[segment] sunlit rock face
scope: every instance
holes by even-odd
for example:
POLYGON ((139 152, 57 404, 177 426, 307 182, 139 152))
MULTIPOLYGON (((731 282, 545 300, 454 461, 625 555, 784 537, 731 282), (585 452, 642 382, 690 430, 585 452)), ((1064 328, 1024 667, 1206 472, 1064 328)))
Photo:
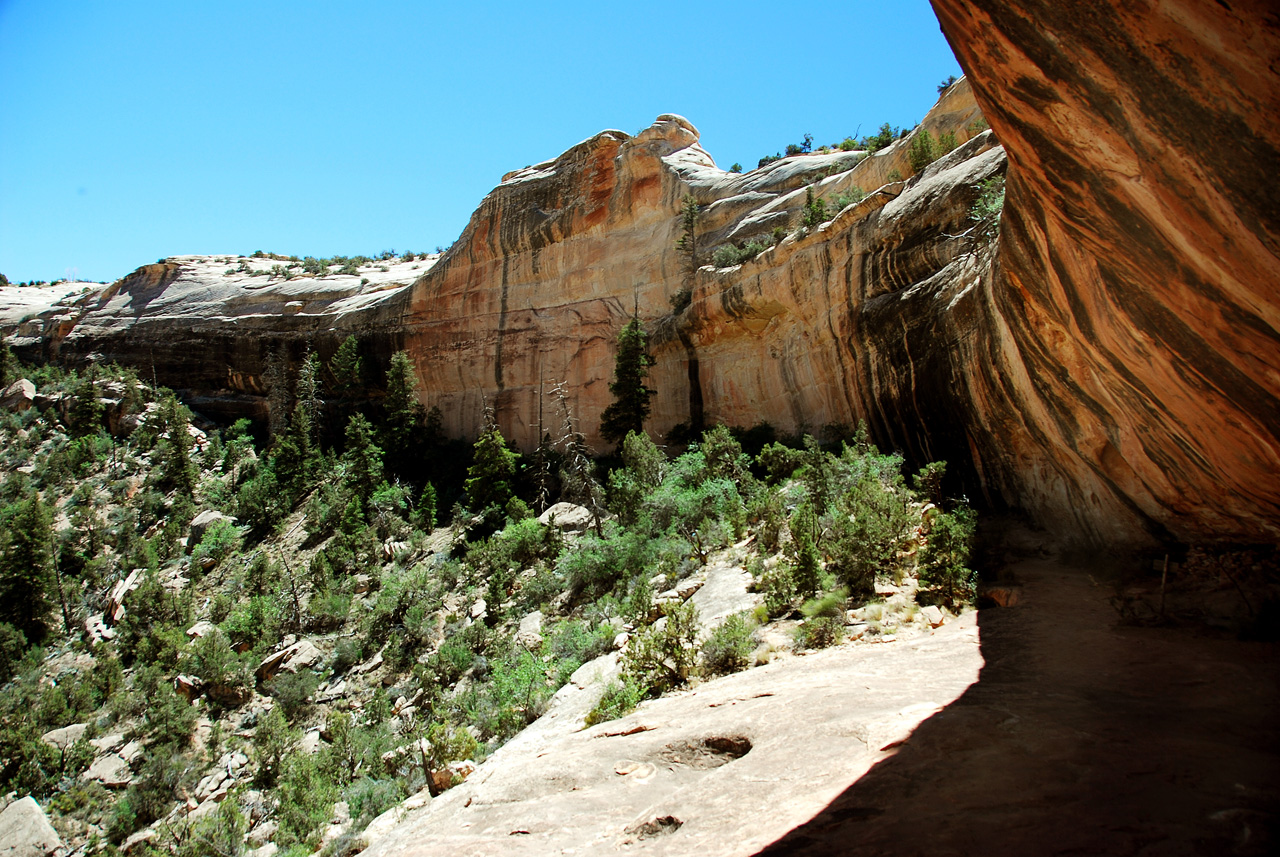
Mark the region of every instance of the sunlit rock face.
POLYGON ((1132 542, 1135 529, 1182 539, 1275 540, 1280 517, 1280 224, 1280 89, 1280 12, 1266 2, 1073 3, 933 0, 939 19, 1008 158, 1008 196, 993 276, 981 294, 983 341, 959 398, 974 412, 976 451, 990 489, 1050 521, 1101 537, 1132 542))
POLYGON ((905 139, 871 156, 839 151, 794 156, 741 175, 718 169, 689 120, 668 113, 637 136, 606 130, 547 162, 512 172, 485 198, 457 242, 438 261, 365 285, 330 277, 294 284, 226 276, 221 258, 182 257, 142 269, 98 297, 64 301, 35 316, 24 306, 19 338, 51 355, 130 362, 214 406, 250 407, 268 392, 270 356, 296 362, 310 344, 326 357, 351 332, 376 361, 403 347, 414 359, 426 405, 439 405, 451 434, 474 435, 489 404, 507 436, 526 449, 563 422, 561 401, 599 451, 599 415, 608 404, 616 334, 634 312, 652 334, 654 399, 649 431, 659 437, 681 423, 750 426, 765 420, 784 433, 866 420, 880 446, 903 451, 913 464, 946 458, 954 492, 1021 509, 1062 536, 1088 544, 1148 544, 1160 539, 1266 541, 1280 536, 1279 239, 1280 112, 1273 68, 1280 67, 1280 25, 1265 3, 1075 3, 936 0, 940 21, 969 76, 947 90, 921 124, 935 135, 954 133, 959 147, 914 176, 905 139), (997 241, 973 241, 970 213, 982 182, 1008 173, 1008 196, 997 241), (807 187, 830 202, 857 186, 870 194, 810 230, 801 227, 807 187), (690 276, 678 246, 683 198, 697 199, 700 270, 690 276), (710 266, 714 247, 779 235, 781 242, 739 266, 710 266), (674 310, 670 299, 687 286, 690 302, 674 310))
POLYGON ((687 119, 669 114, 635 137, 606 130, 551 161, 511 173, 480 205, 460 239, 435 268, 413 287, 405 320, 405 342, 418 367, 421 382, 455 434, 475 433, 485 402, 495 407, 502 430, 526 448, 536 443, 540 426, 559 427, 563 416, 549 389, 564 381, 570 411, 597 448, 599 415, 609 403, 615 335, 634 311, 652 333, 656 362, 650 381, 657 390, 649 429, 660 436, 684 421, 748 426, 766 420, 785 432, 871 417, 866 390, 852 363, 864 346, 854 342, 863 299, 887 291, 900 292, 931 277, 963 251, 964 242, 947 236, 964 232, 976 180, 1002 171, 1003 161, 993 138, 972 125, 981 116, 964 81, 949 89, 922 125, 935 135, 952 132, 964 145, 909 185, 888 178, 910 174, 907 139, 871 156, 839 151, 792 157, 742 175, 718 169, 687 119), (719 270, 705 265, 691 282, 686 276, 679 208, 688 194, 702 206, 697 231, 700 263, 708 263, 716 246, 769 238, 778 230, 789 238, 744 265, 719 270), (798 232, 809 185, 831 202, 856 186, 873 194, 820 228, 798 232), (692 285, 692 302, 675 313, 671 297, 692 285))

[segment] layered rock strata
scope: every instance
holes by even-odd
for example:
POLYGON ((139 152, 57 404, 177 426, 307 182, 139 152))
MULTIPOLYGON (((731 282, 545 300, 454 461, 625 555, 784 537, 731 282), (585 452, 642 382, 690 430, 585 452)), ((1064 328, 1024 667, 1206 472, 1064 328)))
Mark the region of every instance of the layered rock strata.
POLYGON ((783 433, 866 419, 880 445, 903 450, 913 463, 945 457, 960 491, 1025 510, 1054 530, 1087 543, 1146 544, 1158 539, 1268 541, 1280 535, 1279 200, 1272 177, 1280 166, 1276 73, 1280 36, 1275 14, 1259 3, 1127 5, 1092 0, 1063 11, 1050 3, 937 1, 940 20, 970 77, 949 88, 922 124, 934 134, 956 133, 960 148, 912 176, 906 139, 870 156, 846 152, 795 156, 739 176, 718 169, 687 119, 667 114, 640 135, 604 131, 550 161, 509 174, 482 202, 459 240, 430 270, 382 289, 279 283, 255 299, 244 284, 212 280, 221 260, 176 259, 140 270, 108 292, 38 316, 41 348, 75 360, 102 356, 153 368, 160 382, 195 392, 225 411, 258 403, 270 384, 270 356, 296 360, 308 344, 327 356, 345 334, 355 332, 376 360, 403 346, 412 354, 427 404, 441 406, 447 432, 473 435, 488 403, 505 433, 526 449, 562 419, 550 387, 562 383, 569 411, 598 448, 598 416, 608 403, 615 334, 635 311, 653 334, 654 435, 683 423, 772 424, 783 433), (701 262, 715 246, 784 234, 784 240, 743 265, 688 274, 678 248, 680 201, 689 194, 699 202, 701 262), (974 241, 969 217, 980 183, 1008 172, 1008 193, 998 242, 974 241), (857 186, 872 193, 813 230, 799 228, 808 186, 829 201, 857 186), (692 299, 676 311, 670 299, 688 286, 692 299))
POLYGON ((1275 540, 1280 530, 1280 183, 1280 12, 1266 2, 1086 2, 1067 6, 1041 0, 933 0, 940 22, 996 134, 1008 152, 1008 195, 992 277, 983 282, 975 302, 983 335, 958 397, 971 412, 970 425, 985 427, 975 458, 999 494, 1049 520, 1067 518, 1076 530, 1113 540, 1130 538, 1136 528, 1181 539, 1275 540))

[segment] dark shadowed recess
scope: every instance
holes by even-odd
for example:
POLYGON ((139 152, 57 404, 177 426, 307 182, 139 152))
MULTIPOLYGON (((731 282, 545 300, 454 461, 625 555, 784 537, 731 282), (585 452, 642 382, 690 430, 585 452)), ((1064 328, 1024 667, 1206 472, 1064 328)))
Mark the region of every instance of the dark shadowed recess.
POLYGON ((920 725, 907 740, 814 817, 758 853, 769 856, 843 854, 916 855, 1171 854, 1273 854, 1280 841, 1280 664, 1275 643, 1240 642, 1192 628, 1124 627, 1106 600, 1111 588, 1100 584, 1098 566, 1074 568, 1036 560, 1014 567, 1023 584, 1024 600, 1018 607, 985 609, 978 613, 983 667, 978 681, 953 703, 920 725))

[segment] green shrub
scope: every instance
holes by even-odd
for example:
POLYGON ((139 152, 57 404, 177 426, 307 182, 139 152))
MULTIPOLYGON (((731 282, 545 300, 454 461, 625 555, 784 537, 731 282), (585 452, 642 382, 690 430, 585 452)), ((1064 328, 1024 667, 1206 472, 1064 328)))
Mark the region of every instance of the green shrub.
POLYGON ((754 649, 753 626, 750 612, 728 616, 723 623, 715 629, 701 645, 702 671, 709 676, 725 675, 745 669, 750 665, 750 657, 754 649))
POLYGON ((771 569, 765 570, 756 588, 764 595, 765 606, 770 617, 778 617, 790 612, 797 595, 792 568, 789 564, 780 562, 771 569))
POLYGON ((922 171, 938 157, 935 141, 931 133, 926 129, 921 128, 912 140, 908 152, 909 163, 914 174, 922 171))
POLYGON ((273 598, 265 595, 258 595, 250 598, 242 605, 233 610, 221 624, 221 628, 233 647, 246 647, 254 650, 262 643, 274 643, 279 639, 281 618, 279 606, 273 598))
POLYGON ((899 553, 909 533, 912 522, 908 504, 911 498, 900 485, 900 477, 893 483, 873 475, 866 475, 841 496, 837 504, 838 512, 833 528, 828 569, 856 597, 873 595, 876 574, 884 574, 899 578, 904 571, 899 553))
POLYGON ((766 473, 766 481, 768 485, 776 485, 791 477, 804 463, 804 452, 777 442, 773 442, 764 447, 757 457, 757 463, 766 473))
POLYGON ((962 505, 950 513, 938 515, 933 522, 926 545, 921 553, 918 578, 922 590, 930 599, 951 607, 971 603, 975 595, 977 575, 968 565, 975 524, 975 516, 970 508, 962 505))
POLYGON ((471 720, 480 730, 482 737, 491 738, 500 743, 510 738, 543 714, 554 689, 549 687, 543 662, 524 649, 493 661, 490 678, 477 689, 470 710, 471 720))
POLYGON ((193 641, 187 648, 180 663, 182 671, 195 676, 207 684, 234 687, 247 687, 249 682, 248 671, 221 631, 216 630, 193 641))
POLYGON ((342 627, 350 613, 351 597, 344 593, 332 591, 314 594, 307 606, 306 626, 309 630, 322 632, 335 630, 342 627))
POLYGON ((293 721, 311 704, 311 697, 319 683, 316 675, 308 670, 301 670, 295 673, 284 672, 267 684, 266 688, 288 720, 293 721))
POLYGON ((234 857, 242 852, 248 823, 237 806, 237 801, 232 798, 221 801, 213 813, 197 821, 186 837, 180 840, 175 857, 234 857))
POLYGON ((192 554, 192 562, 199 565, 203 559, 212 559, 216 565, 239 551, 241 544, 241 535, 239 529, 229 520, 219 518, 205 532, 192 554))
POLYGON ((825 222, 828 218, 825 200, 815 194, 811 185, 806 190, 806 198, 801 219, 802 226, 807 229, 813 229, 825 222))
POLYGON ((795 637, 797 644, 803 648, 812 649, 825 648, 838 642, 843 632, 847 593, 843 590, 838 590, 806 602, 801 608, 806 620, 796 628, 795 637))
POLYGON ((354 821, 352 829, 356 831, 362 830, 371 821, 379 815, 397 804, 406 796, 400 781, 376 779, 365 776, 354 782, 344 790, 343 797, 348 804, 351 817, 354 821))
POLYGON ((599 701, 588 714, 585 719, 585 726, 590 726, 622 717, 632 711, 646 695, 646 690, 633 681, 624 676, 622 680, 611 682, 605 689, 599 701))
POLYGON ((847 207, 862 201, 868 195, 859 186, 854 186, 836 195, 832 203, 832 209, 836 212, 842 211, 847 207))
POLYGON ((975 238, 983 240, 992 240, 999 230, 1005 195, 1005 176, 996 176, 981 182, 977 187, 978 195, 970 210, 969 221, 974 224, 973 231, 975 238))
POLYGON ((284 762, 293 755, 297 748, 300 739, 298 734, 288 726, 282 707, 277 705, 259 719, 251 747, 251 757, 256 767, 255 783, 261 787, 268 788, 274 786, 283 770, 284 762))
POLYGON ((698 625, 696 610, 692 603, 664 605, 663 620, 637 633, 622 657, 623 672, 638 686, 652 693, 661 693, 684 684, 688 679, 696 663, 697 651, 694 646, 698 625))
POLYGON ((296 752, 285 760, 279 781, 277 815, 279 827, 275 840, 276 844, 284 848, 297 844, 304 844, 313 849, 319 842, 321 828, 328 820, 332 806, 339 794, 335 784, 321 771, 317 757, 296 752))

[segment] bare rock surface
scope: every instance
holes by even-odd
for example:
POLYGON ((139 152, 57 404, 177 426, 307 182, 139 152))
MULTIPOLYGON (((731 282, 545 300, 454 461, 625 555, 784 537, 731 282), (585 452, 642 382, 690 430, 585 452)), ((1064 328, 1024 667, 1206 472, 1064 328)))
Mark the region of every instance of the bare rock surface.
POLYGON ((16 412, 24 411, 32 407, 36 394, 36 388, 33 382, 25 378, 14 381, 0 393, 0 408, 16 412))
MULTIPOLYGON (((647 703, 625 718, 582 730, 579 701, 590 696, 574 681, 559 693, 550 713, 489 758, 466 782, 415 810, 401 807, 379 825, 370 857, 418 855, 436 848, 459 854, 538 854, 627 852, 721 855, 1137 853, 1262 855, 1272 853, 1280 827, 1280 668, 1274 645, 1203 636, 1186 628, 1124 627, 1110 604, 1105 568, 1029 559, 1009 569, 1023 594, 1017 606, 963 614, 929 633, 793 656, 647 703)), ((607 675, 602 674, 583 677, 587 687, 598 688, 607 675)))
POLYGON ((918 722, 958 696, 977 677, 980 662, 973 614, 930 636, 909 643, 875 646, 848 645, 804 657, 789 658, 650 702, 625 718, 580 731, 581 719, 543 723, 579 691, 573 682, 560 692, 549 714, 494 754, 465 782, 409 815, 399 826, 373 843, 369 855, 410 855, 433 849, 459 854, 548 854, 571 848, 581 853, 604 853, 629 840, 636 848, 675 853, 750 853, 800 823, 892 749, 918 722))
POLYGON ((43 741, 60 750, 67 749, 83 737, 88 728, 88 724, 80 723, 48 731, 41 736, 43 741))
POLYGON ((62 847, 62 842, 35 799, 29 796, 9 804, 0 815, 0 857, 46 857, 62 847))
MULTIPOLYGON (((983 665, 979 681, 947 708, 925 721, 897 750, 800 826, 760 853, 769 855, 880 854, 1273 854, 1280 832, 1280 668, 1274 644, 1209 637, 1191 628, 1125 627, 1109 603, 1112 587, 1099 584, 1106 566, 1077 567, 1032 559, 1012 566, 1024 593, 1016 608, 980 610, 978 621, 983 665)), ((952 626, 946 625, 928 639, 937 639, 952 626)))

